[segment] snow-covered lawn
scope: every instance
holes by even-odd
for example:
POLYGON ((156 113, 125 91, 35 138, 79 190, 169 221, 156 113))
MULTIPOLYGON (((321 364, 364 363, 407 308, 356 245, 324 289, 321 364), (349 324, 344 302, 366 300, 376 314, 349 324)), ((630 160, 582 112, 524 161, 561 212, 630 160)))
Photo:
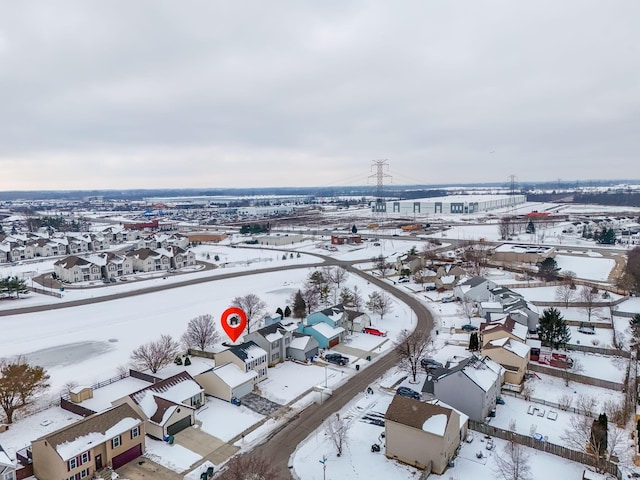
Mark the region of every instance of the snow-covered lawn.
MULTIPOLYGON (((512 290, 524 296, 526 300, 534 302, 538 301, 547 302, 559 302, 556 297, 557 287, 555 286, 541 287, 530 287, 528 288, 523 285, 522 287, 512 288, 512 290)), ((595 302, 605 302, 614 301, 619 299, 623 296, 613 293, 609 293, 611 298, 597 298, 595 302)), ((576 299, 573 301, 579 301, 577 297, 579 293, 579 286, 576 290, 576 299)), ((601 293, 605 291, 602 289, 601 293)))
MULTIPOLYGON (((374 388, 374 395, 361 393, 341 411, 341 417, 351 419, 347 440, 342 456, 337 457, 334 446, 322 427, 308 437, 298 448, 293 457, 293 469, 297 477, 304 480, 343 479, 347 478, 369 480, 381 478, 396 479, 419 479, 421 472, 411 467, 386 458, 384 454, 384 440, 381 436, 385 427, 374 425, 366 421, 365 415, 373 413, 384 414, 393 397, 390 393, 374 388), (370 446, 375 443, 383 445, 382 453, 372 453, 370 446), (326 458, 326 472, 320 461, 326 458)), ((476 433, 474 443, 464 443, 452 467, 441 476, 433 475, 429 478, 464 480, 472 478, 476 480, 493 480, 497 478, 494 468, 493 456, 500 453, 505 442, 494 439, 494 451, 487 451, 480 435, 476 433), (483 451, 484 457, 479 460, 476 456, 477 451, 483 451)), ((584 469, 582 465, 531 449, 527 449, 527 455, 532 471, 532 478, 580 478, 584 469)), ((386 386, 390 386, 407 373, 393 370, 380 381, 386 386)), ((524 417, 528 417, 525 408, 524 417)))
POLYGON ((562 272, 571 271, 575 273, 577 278, 589 280, 606 282, 611 271, 615 266, 615 260, 608 258, 602 258, 586 255, 582 256, 564 255, 558 255, 554 258, 562 272))
POLYGON ((275 367, 269 368, 267 380, 262 381, 258 386, 263 396, 276 403, 283 404, 287 404, 300 395, 317 385, 324 385, 326 375, 327 383, 330 388, 338 384, 347 376, 351 376, 355 371, 346 367, 342 367, 330 365, 326 368, 316 365, 303 365, 293 362, 285 362, 277 365, 275 367))

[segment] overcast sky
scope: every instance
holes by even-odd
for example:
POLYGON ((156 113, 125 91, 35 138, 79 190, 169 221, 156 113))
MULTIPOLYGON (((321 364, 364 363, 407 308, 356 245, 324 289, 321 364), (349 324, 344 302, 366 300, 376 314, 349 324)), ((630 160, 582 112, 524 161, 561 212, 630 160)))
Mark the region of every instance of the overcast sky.
POLYGON ((387 159, 393 184, 477 182, 507 182, 510 174, 522 181, 640 178, 640 4, 637 0, 461 1, 199 1, 58 1, 0 2, 0 190, 306 186, 374 185, 372 159, 387 159))

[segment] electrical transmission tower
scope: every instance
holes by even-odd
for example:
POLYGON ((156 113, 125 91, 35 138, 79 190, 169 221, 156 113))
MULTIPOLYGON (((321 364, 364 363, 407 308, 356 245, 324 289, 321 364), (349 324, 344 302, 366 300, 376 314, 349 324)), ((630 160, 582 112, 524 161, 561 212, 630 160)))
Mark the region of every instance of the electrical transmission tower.
POLYGON ((384 202, 383 187, 385 178, 391 178, 390 174, 384 173, 385 167, 388 171, 388 159, 383 159, 381 160, 372 160, 372 171, 375 166, 376 173, 369 176, 369 178, 375 177, 377 182, 375 197, 375 201, 374 212, 379 214, 386 212, 386 203, 384 202))
POLYGON ((517 176, 513 174, 509 176, 510 186, 510 201, 512 208, 515 204, 516 187, 517 181, 517 176))

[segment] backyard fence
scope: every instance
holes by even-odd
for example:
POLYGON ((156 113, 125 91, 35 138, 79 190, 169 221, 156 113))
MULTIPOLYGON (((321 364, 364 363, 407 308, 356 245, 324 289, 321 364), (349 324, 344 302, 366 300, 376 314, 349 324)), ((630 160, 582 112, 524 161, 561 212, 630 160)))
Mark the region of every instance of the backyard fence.
POLYGON ((30 286, 28 286, 29 291, 46 295, 52 296, 58 298, 62 298, 63 294, 59 291, 56 291, 52 289, 48 289, 30 286))
POLYGON ((559 403, 535 397, 526 396, 518 392, 511 390, 502 388, 501 393, 503 395, 512 396, 529 402, 545 406, 552 407, 564 411, 591 417, 594 415, 594 412, 584 410, 580 408, 563 405, 560 405, 559 403))
POLYGON ((548 453, 582 464, 587 465, 603 470, 607 473, 615 476, 618 480, 622 480, 622 473, 617 464, 595 457, 584 452, 577 451, 542 440, 537 440, 530 436, 523 435, 469 419, 468 424, 470 429, 480 433, 516 443, 540 451, 548 453))
POLYGON ((575 382, 609 389, 619 391, 625 391, 624 384, 586 376, 563 370, 556 369, 542 365, 530 362, 528 365, 528 370, 549 375, 552 376, 575 382))
POLYGON ((567 350, 604 355, 607 356, 615 356, 627 358, 627 359, 631 357, 631 354, 627 351, 606 348, 600 347, 590 346, 579 344, 566 344, 567 350))

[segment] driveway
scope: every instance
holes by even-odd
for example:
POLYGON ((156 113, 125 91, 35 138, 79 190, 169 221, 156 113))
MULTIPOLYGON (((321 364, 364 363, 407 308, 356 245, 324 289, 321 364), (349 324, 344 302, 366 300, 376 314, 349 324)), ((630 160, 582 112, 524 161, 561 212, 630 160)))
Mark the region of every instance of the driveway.
POLYGON ((182 478, 181 475, 143 457, 138 458, 115 471, 121 478, 129 480, 177 480, 182 478))

